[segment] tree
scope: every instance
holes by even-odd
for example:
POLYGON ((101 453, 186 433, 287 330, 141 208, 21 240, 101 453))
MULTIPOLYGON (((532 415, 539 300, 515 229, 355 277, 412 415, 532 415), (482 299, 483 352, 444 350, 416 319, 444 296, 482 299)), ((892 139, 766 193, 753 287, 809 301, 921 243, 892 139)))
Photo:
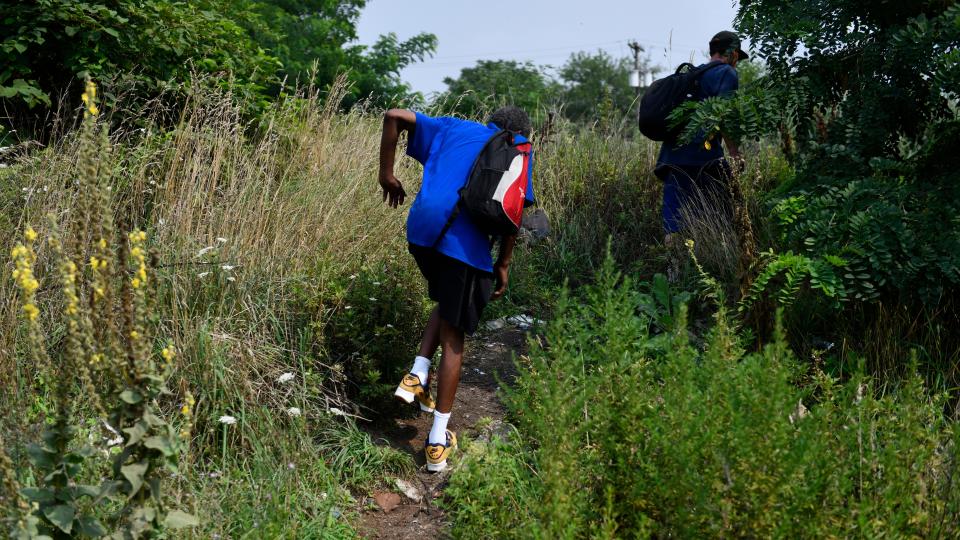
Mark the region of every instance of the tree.
POLYGON ((254 92, 260 92, 273 78, 279 66, 277 59, 267 54, 246 36, 246 31, 234 21, 247 16, 243 10, 228 15, 227 3, 221 0, 202 0, 191 2, 152 0, 110 2, 109 6, 99 3, 68 0, 39 0, 35 2, 20 2, 16 9, 5 9, 4 18, 0 20, 0 35, 4 36, 0 51, 0 97, 16 110, 24 107, 51 106, 53 96, 72 82, 88 77, 100 79, 118 77, 132 81, 141 95, 156 95, 188 77, 191 71, 211 74, 229 71, 239 77, 239 84, 254 92))
POLYGON ((750 38, 756 55, 765 59, 768 73, 731 100, 711 99, 696 105, 685 134, 719 130, 736 137, 754 137, 777 131, 798 172, 790 189, 783 189, 773 212, 786 248, 831 265, 843 281, 837 292, 843 301, 873 302, 887 300, 947 309, 945 317, 957 317, 952 300, 960 288, 960 222, 952 218, 960 213, 960 119, 960 5, 953 1, 874 2, 863 0, 743 0, 738 14, 737 27, 750 38))
MULTIPOLYGON (((626 115, 635 99, 635 89, 629 85, 629 76, 633 68, 633 60, 628 58, 615 58, 601 50, 594 54, 581 51, 571 55, 559 72, 561 78, 564 82, 564 90, 563 94, 564 110, 569 117, 576 120, 595 120, 598 114, 598 104, 607 99, 611 101, 614 109, 626 115)), ((650 69, 644 64, 641 71, 650 69)))
POLYGON ((356 28, 365 0, 242 0, 240 11, 256 14, 242 21, 253 39, 262 47, 278 58, 281 64, 278 77, 304 82, 313 73, 312 83, 322 88, 330 85, 341 72, 346 72, 353 86, 342 104, 349 107, 361 99, 372 99, 375 104, 382 106, 392 105, 410 97, 411 89, 400 80, 399 72, 408 65, 433 54, 437 44, 437 36, 427 33, 420 33, 405 41, 399 41, 394 33, 381 36, 373 46, 347 45, 357 39, 356 28))
POLYGON ((517 106, 527 111, 533 119, 539 118, 541 108, 555 103, 560 91, 559 85, 544 73, 544 69, 529 62, 520 63, 515 61, 499 60, 481 60, 473 67, 463 68, 458 78, 445 77, 444 82, 449 89, 439 99, 448 103, 455 103, 457 111, 469 117, 479 117, 485 112, 490 112, 498 106, 509 104, 517 106))
MULTIPOLYGON (((53 106, 57 93, 84 78, 127 81, 128 98, 147 100, 165 92, 176 97, 184 95, 185 84, 194 74, 209 75, 206 82, 231 87, 254 114, 276 94, 283 79, 304 80, 316 64, 313 84, 327 88, 340 72, 347 72, 353 87, 344 104, 348 106, 370 95, 380 105, 407 97, 411 91, 399 78, 400 69, 433 53, 437 37, 423 33, 401 42, 392 33, 382 37, 371 47, 348 44, 356 39, 356 24, 366 0, 124 0, 105 2, 64 0, 41 0, 18 3, 16 9, 5 9, 0 24, 0 98, 12 117, 53 106)), ((111 99, 109 84, 105 98, 111 99)))

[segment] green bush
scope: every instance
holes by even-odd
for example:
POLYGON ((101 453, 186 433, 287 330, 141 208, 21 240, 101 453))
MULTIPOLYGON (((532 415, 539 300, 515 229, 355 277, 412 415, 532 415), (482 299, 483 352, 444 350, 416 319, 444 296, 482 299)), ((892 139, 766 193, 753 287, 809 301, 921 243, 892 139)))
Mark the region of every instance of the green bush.
POLYGON ((367 405, 382 401, 409 366, 420 340, 427 313, 427 305, 420 277, 413 266, 412 258, 403 254, 385 258, 383 262, 361 265, 352 271, 340 264, 318 264, 312 288, 299 287, 297 303, 307 310, 312 321, 315 345, 320 351, 319 357, 328 359, 335 369, 346 376, 350 396, 367 405))
POLYGON ((882 393, 872 380, 859 374, 843 384, 817 371, 807 372, 788 350, 781 335, 760 352, 746 353, 722 308, 701 349, 690 343, 682 309, 668 333, 653 334, 650 312, 662 311, 627 280, 620 281, 608 265, 578 304, 565 295, 558 303, 556 319, 549 324, 544 347, 535 346, 508 401, 521 435, 481 450, 471 449, 451 481, 449 505, 455 530, 464 537, 475 537, 478 530, 494 530, 509 537, 524 538, 757 536, 762 537, 930 536, 959 534, 960 491, 953 482, 960 433, 955 422, 944 417, 945 394, 930 395, 916 375, 882 393), (507 486, 510 495, 488 489, 492 485, 507 486))

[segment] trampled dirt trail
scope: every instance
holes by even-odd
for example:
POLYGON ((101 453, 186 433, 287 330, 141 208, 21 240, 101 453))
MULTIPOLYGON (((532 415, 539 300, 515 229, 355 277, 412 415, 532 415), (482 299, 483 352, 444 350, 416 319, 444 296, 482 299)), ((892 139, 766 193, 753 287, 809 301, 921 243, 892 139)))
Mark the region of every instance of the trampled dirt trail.
MULTIPOLYGON (((420 495, 420 501, 412 500, 393 485, 395 496, 386 491, 377 492, 380 504, 372 497, 365 502, 360 532, 364 538, 396 540, 415 538, 446 538, 450 536, 449 524, 438 504, 451 473, 455 474, 457 457, 451 459, 452 465, 440 474, 426 471, 423 445, 432 423, 432 414, 420 413, 384 420, 369 426, 368 431, 378 444, 388 444, 410 454, 416 463, 417 473, 407 481, 420 495)), ((498 396, 499 384, 497 378, 509 384, 515 377, 513 354, 522 354, 526 347, 526 333, 510 326, 490 332, 478 332, 477 336, 467 342, 461 379, 449 427, 456 432, 458 439, 476 433, 477 422, 484 418, 492 419, 495 425, 503 418, 505 410, 498 396)))

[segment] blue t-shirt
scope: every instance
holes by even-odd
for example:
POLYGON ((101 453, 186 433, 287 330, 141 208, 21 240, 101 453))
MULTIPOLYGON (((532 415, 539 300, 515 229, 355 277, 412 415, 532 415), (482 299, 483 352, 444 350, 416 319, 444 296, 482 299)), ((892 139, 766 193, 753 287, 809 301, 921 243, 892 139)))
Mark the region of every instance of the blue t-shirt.
MULTIPOLYGON (((475 160, 485 144, 500 129, 492 124, 486 125, 450 117, 433 118, 417 112, 414 133, 408 143, 407 154, 423 164, 423 179, 421 188, 410 209, 407 224, 407 238, 410 243, 427 247, 433 246, 459 199, 459 191, 465 184, 475 160)), ((493 272, 490 238, 477 228, 465 212, 461 212, 436 248, 439 252, 483 271, 493 272)), ((525 198, 530 205, 534 202, 531 159, 525 198)), ((517 135, 515 142, 527 142, 522 136, 517 135)))
MULTIPOLYGON (((689 143, 675 147, 668 143, 662 143, 657 165, 701 166, 713 161, 723 158, 724 154, 719 140, 715 139, 711 142, 711 150, 704 149, 705 134, 700 134, 689 143)), ((708 97, 732 95, 738 88, 738 75, 735 69, 726 63, 708 70, 701 76, 698 100, 702 100, 708 97)))

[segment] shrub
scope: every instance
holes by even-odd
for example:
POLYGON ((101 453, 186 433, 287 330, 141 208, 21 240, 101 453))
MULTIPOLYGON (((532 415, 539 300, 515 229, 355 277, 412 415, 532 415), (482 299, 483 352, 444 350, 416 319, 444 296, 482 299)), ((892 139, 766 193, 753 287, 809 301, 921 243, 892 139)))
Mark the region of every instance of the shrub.
POLYGON ((300 286, 296 303, 308 312, 319 357, 327 358, 336 371, 344 374, 351 390, 348 395, 366 404, 374 404, 391 395, 390 391, 409 366, 420 340, 427 313, 427 305, 420 277, 414 268, 411 258, 403 254, 390 256, 382 262, 365 264, 352 271, 342 265, 321 261, 308 282, 318 285, 314 287, 300 286))
POLYGON ((558 302, 556 319, 549 323, 544 346, 535 345, 507 402, 522 435, 481 450, 470 450, 451 481, 449 505, 456 533, 469 537, 479 524, 518 538, 763 536, 768 537, 808 537, 897 534, 924 536, 955 536, 960 494, 953 483, 960 434, 956 421, 944 417, 945 394, 931 394, 915 375, 898 387, 882 389, 862 374, 842 383, 818 371, 807 372, 787 349, 781 335, 760 351, 748 354, 722 308, 700 349, 691 344, 682 313, 664 334, 652 334, 649 297, 637 293, 630 280, 620 280, 608 265, 578 303, 565 296, 558 302), (483 488, 488 485, 508 485, 516 494, 508 497, 483 488))

